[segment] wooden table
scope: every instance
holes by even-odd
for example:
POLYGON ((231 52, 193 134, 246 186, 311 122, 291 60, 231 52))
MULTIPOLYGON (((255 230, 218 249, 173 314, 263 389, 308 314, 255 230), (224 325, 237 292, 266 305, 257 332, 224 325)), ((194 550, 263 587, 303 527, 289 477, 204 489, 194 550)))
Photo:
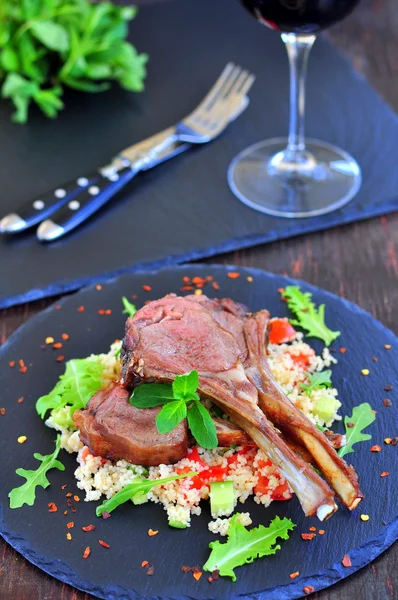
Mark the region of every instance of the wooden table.
MULTIPOLYGON (((324 232, 296 238, 225 255, 211 260, 215 262, 257 267, 274 272, 301 278, 357 303, 398 334, 398 214, 340 227, 324 232)), ((398 6, 395 0, 363 0, 355 12, 342 24, 335 27, 330 33, 330 37, 351 56, 357 69, 369 80, 398 113, 398 38, 395 34, 398 23, 398 6)), ((6 600, 88 600, 92 597, 57 581, 38 570, 0 540, 0 598, 6 600)), ((370 565, 347 580, 312 596, 318 600, 339 600, 357 598, 361 600, 393 600, 398 598, 398 545, 395 545, 370 565)), ((3 343, 9 334, 30 317, 49 305, 55 299, 50 299, 15 307, 0 312, 0 339, 3 343)))

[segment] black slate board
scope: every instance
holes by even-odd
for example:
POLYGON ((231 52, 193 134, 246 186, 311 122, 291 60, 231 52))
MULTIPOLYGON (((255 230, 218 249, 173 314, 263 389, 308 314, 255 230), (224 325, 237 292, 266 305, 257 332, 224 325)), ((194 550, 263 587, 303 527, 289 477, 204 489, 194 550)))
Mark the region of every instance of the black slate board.
MULTIPOLYGON (((181 565, 203 565, 208 555, 207 544, 215 538, 206 528, 211 515, 205 503, 202 516, 193 518, 191 528, 184 531, 168 529, 165 511, 151 503, 139 506, 123 505, 106 521, 95 517, 95 503, 79 502, 76 514, 63 516, 66 492, 82 494, 75 486, 73 475, 76 464, 74 457, 60 453, 67 470, 50 472, 51 488, 38 491, 36 505, 15 510, 8 509, 7 491, 23 482, 14 472, 17 467, 36 468, 33 452, 49 453, 53 447, 54 432, 46 428, 35 413, 34 401, 51 388, 64 367, 54 359, 56 354, 49 346, 44 352, 38 348, 49 334, 58 340, 64 331, 71 335, 61 351, 68 359, 105 351, 112 341, 123 333, 124 317, 121 312, 121 296, 138 294, 137 305, 172 291, 179 292, 183 275, 214 276, 221 290, 204 289, 209 296, 230 296, 256 310, 266 306, 273 315, 287 315, 286 303, 281 302, 277 289, 298 281, 252 269, 240 269, 241 277, 233 280, 227 277, 227 267, 189 265, 150 274, 125 275, 104 285, 100 292, 94 286, 63 300, 59 311, 51 307, 28 322, 7 341, 0 353, 1 364, 22 358, 29 367, 24 375, 6 366, 0 371, 1 405, 6 408, 6 416, 0 416, 0 448, 2 459, 0 474, 0 532, 7 541, 30 561, 54 577, 102 598, 132 600, 148 598, 278 600, 289 600, 303 596, 303 586, 312 585, 317 591, 348 576, 375 558, 398 538, 398 518, 397 447, 383 445, 383 438, 395 436, 398 413, 396 397, 396 366, 398 359, 398 340, 389 330, 355 305, 305 283, 299 285, 311 292, 316 303, 325 303, 327 322, 332 329, 343 331, 333 347, 346 347, 347 351, 333 368, 333 383, 340 391, 344 414, 350 414, 353 406, 369 399, 377 414, 376 420, 369 429, 373 439, 355 446, 355 452, 346 456, 358 472, 365 499, 353 514, 342 508, 324 525, 314 518, 305 518, 296 499, 286 502, 274 502, 268 509, 248 501, 242 508, 251 512, 254 524, 268 524, 275 514, 291 518, 298 526, 279 553, 236 570, 237 583, 224 578, 210 585, 205 575, 197 583, 190 573, 181 573, 181 565), (311 526, 325 529, 325 534, 305 543, 299 536, 311 526), (155 575, 149 578, 139 564, 146 559, 155 565, 155 575), (66 539, 66 522, 75 521, 70 543, 66 539), (352 560, 352 567, 344 568, 340 562, 347 552, 352 560), (96 531, 83 534, 81 526, 94 522, 96 531), (93 552, 87 561, 80 558, 87 544, 93 552), (48 514, 48 502, 57 502, 58 513, 48 514), (98 315, 98 308, 113 309, 110 317, 98 315), (370 453, 370 446, 377 443, 384 447, 380 453, 370 453), (24 445, 17 445, 16 438, 23 433, 28 439, 24 445), (106 550, 98 545, 98 538, 107 541, 112 548, 106 550), (150 538, 147 534, 149 527, 160 530, 158 536, 150 538), (387 394, 394 404, 388 408, 382 404, 387 394), (395 391, 384 392, 385 384, 395 384, 395 391), (369 514, 370 520, 365 523, 360 520, 360 513, 369 514), (289 573, 300 571, 298 579, 289 580, 289 573), (142 284, 153 286, 149 294, 142 290, 142 284), (368 366, 371 374, 365 378, 360 372, 368 366), (389 471, 391 476, 380 478, 381 471, 389 471), (19 396, 25 397, 22 404, 16 403, 19 396), (246 280, 247 275, 254 278, 252 284, 246 280), (391 350, 385 350, 384 344, 391 344, 391 350), (60 486, 66 483, 68 487, 63 492, 60 486), (76 312, 82 304, 85 312, 76 312)), ((323 345, 315 340, 309 342, 319 352, 323 345)))
POLYGON ((391 211, 398 207, 398 121, 389 108, 332 45, 322 38, 316 44, 310 61, 308 85, 307 134, 344 147, 357 158, 363 170, 363 187, 356 199, 340 211, 312 219, 290 220, 270 217, 254 211, 240 203, 228 189, 226 174, 231 159, 242 149, 259 140, 286 134, 288 119, 288 66, 286 52, 278 35, 261 26, 242 9, 237 0, 176 0, 143 7, 131 30, 131 38, 140 51, 147 51, 151 57, 145 94, 135 96, 116 89, 106 94, 90 95, 68 93, 65 99, 67 108, 54 123, 34 113, 28 127, 9 124, 9 107, 0 103, 0 148, 1 214, 16 210, 20 202, 35 197, 108 161, 119 150, 172 124, 194 108, 228 61, 233 60, 258 74, 249 109, 222 137, 209 146, 188 153, 139 177, 95 218, 65 239, 51 245, 38 244, 33 231, 16 237, 0 239, 0 307, 78 288, 101 276, 195 259, 238 248, 321 229, 391 211))

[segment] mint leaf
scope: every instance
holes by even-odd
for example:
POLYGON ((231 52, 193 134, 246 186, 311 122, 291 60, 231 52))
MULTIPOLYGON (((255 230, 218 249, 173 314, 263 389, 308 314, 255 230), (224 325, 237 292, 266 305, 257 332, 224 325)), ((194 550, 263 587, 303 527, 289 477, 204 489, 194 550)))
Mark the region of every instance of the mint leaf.
POLYGON ((307 384, 300 382, 299 385, 305 391, 307 395, 310 395, 312 391, 322 388, 330 388, 332 385, 331 378, 332 372, 330 369, 325 371, 320 372, 316 372, 312 374, 306 372, 305 374, 308 379, 310 383, 307 384))
POLYGON ((182 420, 186 418, 187 414, 187 409, 186 404, 184 400, 176 400, 166 403, 162 408, 158 414, 156 418, 156 424, 158 431, 162 434, 166 434, 175 429, 182 420))
POLYGON ((189 409, 187 415, 188 425, 195 439, 200 446, 206 449, 215 449, 218 445, 218 440, 215 425, 207 409, 199 402, 195 401, 189 409))
POLYGON ((190 472, 179 475, 171 476, 166 478, 154 480, 148 480, 138 477, 134 479, 132 483, 128 484, 118 492, 111 498, 105 501, 96 508, 96 514, 99 518, 103 512, 111 513, 117 507, 138 495, 146 494, 153 488, 159 485, 163 485, 176 480, 197 475, 197 472, 190 472))
POLYGON ((129 400, 132 405, 138 408, 151 408, 162 405, 175 399, 172 390, 172 385, 166 384, 156 384, 149 383, 147 384, 142 384, 135 388, 129 400))
POLYGON ((61 436, 57 435, 56 446, 53 453, 45 456, 38 453, 34 453, 34 458, 42 463, 36 470, 27 470, 22 468, 16 469, 16 474, 26 479, 25 483, 19 487, 13 489, 9 494, 11 509, 20 508, 25 504, 33 506, 36 496, 36 487, 40 486, 46 489, 50 484, 47 478, 47 474, 49 470, 55 468, 61 471, 65 470, 64 465, 57 459, 60 449, 60 444, 61 436))
POLYGON ((137 310, 134 304, 131 303, 127 298, 128 297, 122 296, 122 301, 124 309, 122 313, 122 314, 126 314, 130 317, 133 317, 137 310))
POLYGON ((304 292, 297 286, 287 286, 281 296, 286 299, 288 307, 294 314, 297 319, 290 319, 291 324, 298 326, 306 330, 307 337, 315 337, 321 339, 328 346, 340 335, 340 331, 333 331, 328 328, 325 323, 325 305, 323 304, 317 308, 312 301, 312 294, 309 292, 304 292))
POLYGON ((289 533, 295 526, 290 519, 275 517, 268 527, 261 525, 256 528, 249 530, 238 522, 238 514, 234 514, 231 519, 227 542, 223 543, 216 541, 210 543, 211 554, 204 566, 204 570, 212 572, 217 569, 221 576, 226 576, 231 577, 233 581, 236 581, 235 568, 242 565, 253 562, 254 559, 273 554, 282 547, 275 541, 280 538, 285 540, 289 538, 289 533))
POLYGON ((30 28, 32 33, 43 45, 52 50, 63 52, 67 51, 69 48, 69 38, 67 30, 61 25, 52 21, 46 20, 40 20, 31 22, 30 28))
POLYGON ((189 373, 182 375, 177 375, 173 383, 173 393, 175 398, 188 401, 194 399, 199 399, 196 391, 199 384, 199 376, 197 371, 194 370, 189 373))
POLYGON ((102 382, 103 365, 98 362, 85 359, 74 359, 67 362, 64 374, 60 376, 59 380, 53 389, 47 395, 40 397, 36 403, 36 410, 40 417, 44 419, 48 410, 55 409, 69 405, 71 406, 71 411, 83 409, 92 396, 101 388, 102 382))
POLYGON ((349 453, 354 452, 353 445, 357 443, 371 439, 372 435, 362 433, 363 430, 375 421, 376 417, 369 403, 363 403, 353 408, 352 417, 345 416, 344 421, 346 432, 346 438, 347 442, 345 446, 341 447, 338 452, 339 456, 342 457, 349 453), (353 426, 348 426, 348 423, 353 424, 353 426))

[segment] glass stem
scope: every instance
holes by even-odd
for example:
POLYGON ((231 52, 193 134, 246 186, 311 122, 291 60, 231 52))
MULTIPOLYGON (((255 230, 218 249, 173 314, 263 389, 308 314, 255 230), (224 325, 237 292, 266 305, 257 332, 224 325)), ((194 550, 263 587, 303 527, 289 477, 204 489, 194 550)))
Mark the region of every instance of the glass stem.
POLYGON ((285 157, 292 162, 300 162, 300 156, 305 152, 305 84, 308 59, 310 51, 317 37, 313 35, 298 35, 289 33, 281 35, 287 50, 290 68, 290 116, 288 145, 285 153, 285 157))

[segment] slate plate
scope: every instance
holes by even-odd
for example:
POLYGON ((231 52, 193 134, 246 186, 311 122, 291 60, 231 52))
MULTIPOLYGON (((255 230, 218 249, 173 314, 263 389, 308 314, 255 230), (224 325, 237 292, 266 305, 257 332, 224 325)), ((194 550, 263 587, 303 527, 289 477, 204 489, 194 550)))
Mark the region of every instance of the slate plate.
MULTIPOLYGON (((181 565, 202 565, 208 555, 207 545, 215 537, 206 529, 210 516, 206 503, 201 517, 194 517, 191 528, 184 531, 168 529, 165 511, 151 503, 139 506, 123 505, 106 521, 95 518, 95 504, 80 502, 76 513, 64 516, 66 491, 83 495, 74 484, 73 472, 76 465, 74 457, 61 452, 67 471, 50 473, 51 488, 38 491, 36 505, 15 510, 8 509, 7 491, 23 482, 14 472, 17 467, 36 468, 33 452, 49 453, 53 447, 54 432, 45 427, 35 413, 34 401, 52 387, 64 366, 54 359, 61 351, 67 359, 106 351, 112 341, 123 334, 124 317, 121 313, 120 296, 138 294, 137 304, 180 289, 183 275, 213 275, 220 285, 219 295, 230 296, 256 310, 265 306, 275 315, 286 315, 286 305, 280 301, 277 289, 294 281, 286 278, 251 269, 240 269, 241 278, 233 280, 227 277, 227 268, 197 265, 164 270, 157 273, 124 276, 109 282, 99 291, 92 287, 61 301, 59 311, 52 307, 32 319, 7 341, 0 353, 3 368, 0 374, 1 406, 6 408, 6 416, 0 416, 2 469, 0 473, 1 531, 5 539, 31 562, 54 577, 99 597, 112 599, 165 598, 234 598, 283 600, 301 597, 305 585, 313 585, 316 590, 329 586, 367 564, 398 538, 397 499, 397 447, 383 445, 383 438, 396 435, 395 425, 398 418, 397 401, 389 409, 382 404, 387 395, 395 401, 396 391, 384 392, 384 386, 396 383, 396 366, 398 359, 398 341, 392 333, 355 305, 307 284, 299 283, 307 290, 312 291, 316 302, 325 302, 328 326, 343 331, 334 348, 347 347, 345 355, 337 354, 340 362, 333 369, 333 382, 339 390, 345 413, 350 413, 353 406, 369 400, 378 414, 375 423, 371 426, 372 440, 358 445, 349 459, 358 471, 365 498, 360 508, 351 514, 342 508, 325 524, 304 517, 296 499, 286 502, 274 503, 267 509, 250 502, 243 507, 250 511, 255 525, 269 522, 275 514, 291 518, 298 527, 277 555, 265 558, 237 570, 238 581, 234 584, 227 578, 210 585, 205 575, 197 583, 190 574, 181 573, 181 565), (59 340, 63 332, 69 333, 70 339, 58 353, 48 347, 44 352, 40 347, 48 334, 59 340), (325 529, 325 534, 309 542, 302 541, 300 534, 313 525, 325 529), (7 366, 8 361, 23 358, 29 369, 24 375, 7 366), (140 566, 141 560, 148 560, 155 565, 155 576, 148 577, 140 566), (66 539, 66 522, 75 521, 70 543, 66 539), (353 567, 345 569, 340 562, 347 552, 351 558, 353 567), (93 522, 97 527, 93 533, 83 533, 80 527, 93 522), (48 502, 57 502, 58 513, 48 514, 48 502), (91 545, 92 553, 88 560, 82 560, 83 549, 91 545), (97 311, 102 308, 112 308, 112 316, 100 316, 97 311), (370 446, 376 443, 382 445, 382 453, 370 453, 370 446), (21 446, 15 441, 19 435, 27 435, 28 441, 21 446), (104 540, 112 546, 108 551, 98 545, 98 539, 104 540), (146 533, 150 527, 161 532, 151 539, 146 533), (360 520, 360 513, 370 514, 367 524, 360 520), (360 374, 363 367, 371 369, 368 378, 360 374), (150 293, 142 291, 143 283, 153 286, 150 293), (289 574, 300 570, 300 577, 289 580, 289 574), (390 477, 380 478, 381 471, 390 471, 390 477), (378 357, 378 363, 371 362, 372 355, 378 357), (246 276, 253 276, 254 282, 247 282, 246 276), (76 312, 79 306, 85 306, 84 312, 76 312), (391 344, 392 350, 385 350, 384 344, 391 344), (25 398, 21 405, 16 400, 21 396, 25 398), (69 487, 61 492, 61 484, 69 487)), ((210 296, 217 294, 210 288, 205 290, 210 296)), ((319 351, 323 345, 310 342, 319 351)))
POLYGON ((247 111, 214 143, 181 156, 139 177, 93 219, 64 239, 50 245, 38 244, 34 231, 9 238, 0 235, 0 308, 88 285, 102 275, 106 277, 128 271, 169 265, 322 229, 398 209, 398 119, 369 85, 357 75, 349 63, 322 35, 315 45, 309 64, 307 106, 307 134, 342 147, 357 159, 363 171, 363 186, 356 199, 340 210, 320 217, 292 220, 267 216, 252 210, 237 200, 228 188, 226 175, 228 166, 233 157, 244 148, 263 139, 286 135, 288 124, 289 77, 287 55, 279 36, 263 27, 247 14, 237 0, 172 0, 143 7, 131 28, 131 39, 140 51, 147 51, 150 56, 146 89, 142 95, 128 94, 116 88, 105 94, 68 93, 65 98, 66 108, 56 121, 49 121, 33 111, 29 124, 24 127, 11 124, 9 106, 0 102, 0 148, 4 148, 4 157, 0 162, 0 215, 16 210, 20 202, 36 198, 72 178, 80 176, 105 163, 121 149, 161 130, 180 119, 197 105, 227 62, 231 60, 256 73, 257 79, 250 93, 251 103, 247 111))

